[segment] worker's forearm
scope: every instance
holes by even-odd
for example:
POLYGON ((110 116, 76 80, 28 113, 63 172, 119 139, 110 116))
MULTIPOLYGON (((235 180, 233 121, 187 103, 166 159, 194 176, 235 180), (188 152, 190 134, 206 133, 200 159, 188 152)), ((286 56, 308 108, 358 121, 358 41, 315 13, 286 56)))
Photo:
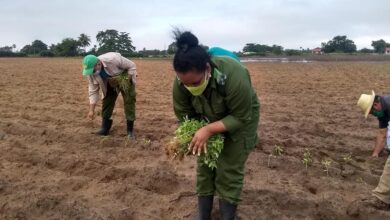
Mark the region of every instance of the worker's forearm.
POLYGON ((376 140, 376 142, 373 152, 375 154, 379 154, 379 152, 381 152, 385 146, 386 142, 386 136, 378 136, 376 140))
POLYGON ((91 112, 95 112, 95 110, 96 104, 90 104, 90 108, 89 111, 91 112))
POLYGON ((212 123, 211 123, 206 126, 206 127, 211 134, 213 135, 221 133, 226 132, 226 128, 222 122, 223 121, 217 121, 212 123))

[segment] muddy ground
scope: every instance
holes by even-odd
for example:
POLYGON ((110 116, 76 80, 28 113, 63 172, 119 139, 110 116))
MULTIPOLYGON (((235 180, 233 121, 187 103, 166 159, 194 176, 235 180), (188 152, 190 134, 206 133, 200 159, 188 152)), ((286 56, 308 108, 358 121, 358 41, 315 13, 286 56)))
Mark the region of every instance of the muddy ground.
MULTIPOLYGON (((192 157, 182 162, 171 161, 164 153, 164 143, 171 137, 177 124, 172 110, 171 91, 173 73, 170 60, 135 60, 139 74, 137 89, 137 118, 136 125, 137 141, 127 142, 122 99, 118 99, 113 118, 114 122, 111 135, 103 138, 90 134, 100 127, 100 117, 91 122, 86 119, 88 109, 87 82, 81 75, 81 59, 68 59, 18 58, 14 59, 0 59, 0 219, 190 219, 195 216, 197 199, 195 195, 195 161, 192 157)), ((382 211, 354 202, 368 197, 378 182, 386 157, 370 159, 378 122, 372 116, 366 122, 356 104, 360 94, 375 89, 378 94, 389 92, 390 78, 390 63, 356 62, 314 62, 310 63, 247 63, 254 86, 261 100, 261 119, 259 129, 260 142, 247 160, 245 183, 241 203, 238 210, 238 219, 390 219, 390 212, 382 211), (305 147, 310 150, 314 163, 306 169, 302 161, 305 147), (285 152, 281 157, 268 157, 276 145, 283 147, 285 152), (328 173, 324 172, 321 161, 326 159, 332 161, 328 173)), ((217 206, 213 215, 218 220, 217 206)))

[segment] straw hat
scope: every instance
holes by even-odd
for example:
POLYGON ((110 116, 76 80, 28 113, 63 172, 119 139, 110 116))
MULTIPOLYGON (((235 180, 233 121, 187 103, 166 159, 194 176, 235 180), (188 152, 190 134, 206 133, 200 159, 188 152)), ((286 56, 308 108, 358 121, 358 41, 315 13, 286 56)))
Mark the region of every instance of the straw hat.
POLYGON ((361 108, 364 113, 365 118, 367 118, 370 111, 373 105, 375 97, 375 93, 372 89, 372 93, 371 95, 365 94, 361 94, 361 95, 357 103, 357 105, 361 108))

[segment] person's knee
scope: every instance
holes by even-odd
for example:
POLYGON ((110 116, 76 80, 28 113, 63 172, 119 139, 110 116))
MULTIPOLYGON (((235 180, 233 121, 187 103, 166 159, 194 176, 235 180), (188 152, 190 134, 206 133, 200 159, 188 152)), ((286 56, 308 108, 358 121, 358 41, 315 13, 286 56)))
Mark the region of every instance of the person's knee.
POLYGON ((196 186, 197 194, 201 196, 211 195, 214 194, 215 190, 215 185, 214 181, 215 177, 215 172, 209 168, 203 165, 198 164, 197 173, 197 177, 196 182, 197 180, 196 186))
POLYGON ((224 168, 218 167, 217 169, 217 173, 215 183, 216 190, 219 196, 229 202, 233 204, 237 204, 240 200, 241 190, 242 192, 244 176, 243 167, 241 167, 229 166, 224 168))

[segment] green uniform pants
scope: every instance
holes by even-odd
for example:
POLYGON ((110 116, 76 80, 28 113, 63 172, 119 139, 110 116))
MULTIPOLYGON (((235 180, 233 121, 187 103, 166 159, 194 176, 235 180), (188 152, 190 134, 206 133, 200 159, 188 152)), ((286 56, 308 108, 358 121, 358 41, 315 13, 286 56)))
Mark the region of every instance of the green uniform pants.
MULTIPOLYGON (((132 82, 128 83, 130 84, 127 91, 124 91, 118 87, 119 86, 114 87, 110 85, 110 82, 107 83, 107 93, 103 100, 102 109, 102 117, 107 119, 111 118, 117 97, 118 97, 118 90, 122 95, 124 103, 124 108, 126 119, 130 121, 135 121, 135 105, 136 99, 135 86, 132 82)), ((111 80, 116 80, 114 79, 108 79, 111 80)))
POLYGON ((197 186, 196 188, 198 196, 214 195, 215 191, 220 198, 225 200, 233 204, 238 204, 243 185, 245 163, 250 152, 255 147, 256 138, 246 138, 244 137, 234 142, 230 139, 225 139, 224 147, 219 157, 217 164, 217 168, 213 170, 202 164, 198 159, 197 176, 197 186))

